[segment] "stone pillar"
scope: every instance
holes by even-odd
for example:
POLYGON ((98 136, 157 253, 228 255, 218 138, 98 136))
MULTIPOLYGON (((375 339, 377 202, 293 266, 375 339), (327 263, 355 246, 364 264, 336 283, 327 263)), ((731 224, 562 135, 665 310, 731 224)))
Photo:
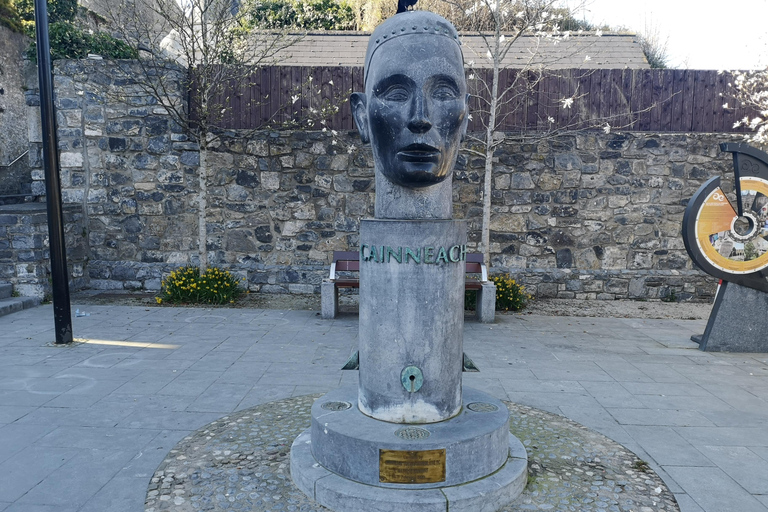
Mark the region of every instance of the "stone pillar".
POLYGON ((361 222, 360 254, 359 407, 364 414, 383 421, 398 423, 430 423, 446 420, 460 412, 462 400, 461 378, 462 374, 464 281, 466 248, 466 222, 457 220, 390 220, 368 219, 361 222))

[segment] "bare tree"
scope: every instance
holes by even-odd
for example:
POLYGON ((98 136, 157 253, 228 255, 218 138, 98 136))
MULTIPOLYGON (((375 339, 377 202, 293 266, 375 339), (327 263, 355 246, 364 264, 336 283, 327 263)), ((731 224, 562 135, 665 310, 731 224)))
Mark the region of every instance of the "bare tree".
MULTIPOLYGON (((564 19, 571 19, 569 12, 558 7, 559 2, 555 0, 439 0, 434 9, 449 19, 464 33, 472 32, 482 40, 481 50, 476 50, 474 55, 465 48, 464 55, 469 68, 470 88, 480 102, 473 115, 479 115, 484 127, 484 136, 467 145, 467 151, 485 159, 484 173, 483 208, 481 246, 485 261, 489 261, 490 243, 491 190, 494 157, 494 150, 504 141, 498 130, 504 121, 504 113, 513 109, 503 108, 520 100, 541 77, 547 63, 541 60, 540 46, 545 40, 554 41, 569 37, 569 32, 560 30, 560 25, 564 19), (501 82, 501 72, 506 58, 517 41, 526 36, 534 36, 534 42, 521 68, 511 81, 501 82), (531 77, 526 71, 532 71, 531 77)), ((563 104, 568 108, 574 100, 575 95, 563 104)))
MULTIPOLYGON (((137 77, 126 73, 126 77, 140 86, 200 148, 199 193, 197 200, 199 266, 203 272, 207 266, 207 232, 206 219, 208 168, 207 163, 209 151, 218 144, 220 131, 216 128, 233 111, 227 92, 242 90, 250 86, 255 68, 276 64, 279 52, 294 44, 300 36, 289 34, 287 30, 260 31, 253 23, 246 5, 238 7, 224 0, 111 0, 104 7, 112 30, 140 54, 137 64, 141 74, 137 77)), ((239 108, 255 108, 263 98, 259 98, 239 108)))

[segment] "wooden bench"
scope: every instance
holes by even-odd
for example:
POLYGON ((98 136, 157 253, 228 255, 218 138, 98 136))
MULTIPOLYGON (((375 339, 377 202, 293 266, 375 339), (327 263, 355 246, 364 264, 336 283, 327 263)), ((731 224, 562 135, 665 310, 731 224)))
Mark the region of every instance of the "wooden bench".
MULTIPOLYGON (((350 276, 346 274, 339 276, 338 273, 360 272, 359 251, 334 251, 329 276, 321 285, 321 316, 325 319, 332 319, 336 317, 338 310, 338 291, 342 288, 359 288, 359 278, 350 276)), ((469 252, 466 256, 466 269, 465 290, 475 290, 477 295, 476 306, 476 317, 479 322, 490 323, 494 321, 495 313, 495 284, 488 279, 487 268, 483 261, 482 254, 469 252)))

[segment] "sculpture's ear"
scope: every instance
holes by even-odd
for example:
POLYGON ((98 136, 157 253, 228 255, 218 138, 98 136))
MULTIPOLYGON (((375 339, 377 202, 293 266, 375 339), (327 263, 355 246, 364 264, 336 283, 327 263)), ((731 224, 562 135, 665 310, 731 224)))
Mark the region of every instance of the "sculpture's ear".
POLYGON ((461 139, 462 143, 465 140, 468 128, 469 114, 469 106, 470 94, 467 94, 465 98, 465 116, 462 124, 461 133, 461 139))
POLYGON ((362 141, 364 143, 370 142, 369 124, 368 120, 367 111, 366 97, 364 93, 351 93, 350 102, 352 113, 362 141))

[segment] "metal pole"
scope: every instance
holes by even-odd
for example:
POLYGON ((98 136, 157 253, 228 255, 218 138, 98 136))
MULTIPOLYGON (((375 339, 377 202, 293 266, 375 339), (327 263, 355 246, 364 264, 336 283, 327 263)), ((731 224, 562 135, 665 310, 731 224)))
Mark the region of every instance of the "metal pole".
POLYGON ((34 0, 40 103, 42 127, 43 157, 45 175, 50 257, 52 280, 52 293, 55 329, 55 344, 71 343, 73 339, 70 301, 66 255, 59 169, 59 160, 54 109, 47 8, 46 0, 34 0))

